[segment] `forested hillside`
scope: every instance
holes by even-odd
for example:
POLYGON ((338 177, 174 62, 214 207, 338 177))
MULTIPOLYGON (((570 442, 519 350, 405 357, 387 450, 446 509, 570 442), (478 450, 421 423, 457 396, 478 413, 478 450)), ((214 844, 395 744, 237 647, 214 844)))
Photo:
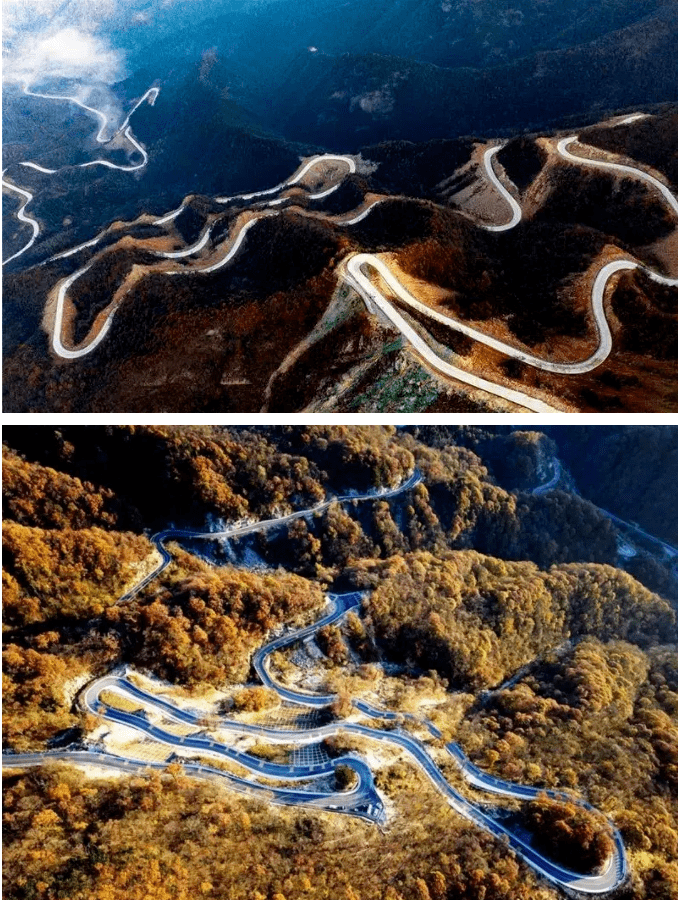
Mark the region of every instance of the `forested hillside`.
MULTIPOLYGON (((447 741, 455 740, 479 767, 506 779, 540 788, 560 787, 586 798, 621 830, 633 869, 622 897, 637 900, 673 897, 678 884, 677 771, 678 708, 677 595, 671 563, 646 544, 627 556, 631 536, 595 505, 636 517, 651 534, 675 474, 677 434, 672 427, 531 431, 508 428, 305 426, 256 427, 24 426, 4 429, 3 466, 3 741, 7 752, 79 746, 100 723, 76 702, 82 686, 124 662, 198 699, 217 687, 239 711, 257 710, 278 699, 253 686, 252 654, 281 626, 318 620, 328 591, 362 590, 362 607, 317 634, 323 689, 338 693, 332 716, 351 714, 350 697, 379 689, 395 712, 425 710, 447 741), (219 531, 238 521, 270 518, 322 504, 316 512, 223 544, 196 540, 165 543, 173 560, 139 592, 119 604, 118 599, 160 563, 152 533, 170 527, 219 531), (395 487, 415 473, 422 479, 401 494, 324 502, 395 487)), ((175 765, 164 775, 97 780, 61 765, 5 774, 5 893, 11 900, 228 896, 238 900, 290 900, 304 896, 357 900, 553 900, 557 895, 504 847, 457 816, 411 763, 382 761, 375 780, 391 811, 387 831, 320 810, 284 809, 191 780, 175 765)), ((502 810, 555 859, 590 870, 610 852, 608 828, 577 806, 543 797, 502 810)), ((304 681, 304 656, 282 652, 272 662, 292 686, 304 681)), ((368 745, 337 738, 329 750, 369 750, 368 745)), ((672 537, 669 511, 657 532, 672 537)))

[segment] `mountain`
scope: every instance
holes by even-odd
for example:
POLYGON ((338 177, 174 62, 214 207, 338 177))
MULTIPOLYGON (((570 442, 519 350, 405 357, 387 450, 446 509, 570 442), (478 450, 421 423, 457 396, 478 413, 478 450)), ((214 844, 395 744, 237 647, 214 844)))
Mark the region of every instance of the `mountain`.
POLYGON ((18 6, 8 32, 4 114, 4 303, 5 405, 11 411, 141 411, 458 410, 671 411, 675 408, 675 183, 677 73, 673 61, 678 22, 678 0, 589 1, 517 0, 509 8, 492 0, 417 0, 300 4, 227 0, 187 6, 187 0, 99 6, 96 39, 88 32, 86 3, 56 4, 49 22, 23 20, 18 6), (368 297, 371 274, 349 270, 364 253, 375 255, 420 304, 368 297))
POLYGON ((671 3, 661 6, 650 15, 591 40, 561 49, 541 49, 506 60, 500 53, 491 65, 433 64, 419 58, 370 53, 301 54, 282 87, 279 126, 284 133, 343 150, 353 150, 366 142, 393 139, 428 140, 476 133, 501 134, 546 127, 571 116, 599 117, 606 111, 668 100, 678 94, 678 77, 672 64, 673 49, 678 33, 678 4, 671 3))
POLYGON ((652 519, 652 497, 678 478, 677 429, 574 427, 557 443, 542 431, 506 426, 84 426, 30 424, 3 429, 3 897, 13 900, 42 895, 142 900, 146 897, 335 898, 374 900, 556 900, 576 882, 579 896, 669 897, 676 886, 676 699, 678 695, 675 551, 576 493, 581 470, 587 491, 597 480, 614 509, 634 482, 652 519), (559 448, 568 446, 568 459, 591 450, 573 478, 559 448), (665 583, 653 588, 644 580, 660 571, 665 583))
MULTIPOLYGON (((675 408, 674 245, 678 203, 664 181, 678 120, 670 108, 607 119, 579 133, 529 133, 500 145, 477 138, 372 144, 347 157, 311 153, 295 170, 295 148, 266 135, 230 101, 222 102, 212 120, 219 140, 197 130, 181 151, 161 127, 153 143, 160 163, 140 176, 139 187, 154 198, 147 210, 138 198, 124 206, 130 217, 101 229, 95 243, 24 268, 5 270, 6 330, 5 405, 11 410, 248 411, 512 410, 521 407, 592 411, 670 410, 675 408), (227 164, 242 184, 249 161, 261 152, 272 186, 242 195, 170 194, 160 207, 164 158, 177 188, 190 182, 186 165, 170 166, 180 152, 186 161, 200 157, 195 180, 216 187, 228 183, 227 164), (402 307, 377 309, 347 268, 359 253, 375 254, 422 305, 402 307)), ((191 98, 214 96, 199 80, 191 82, 191 98)), ((141 131, 157 110, 148 107, 136 127, 141 131)), ((184 134, 194 104, 188 103, 178 134, 184 134)), ((39 259, 48 244, 30 250, 39 259)), ((35 199, 41 213, 48 201, 35 199)))

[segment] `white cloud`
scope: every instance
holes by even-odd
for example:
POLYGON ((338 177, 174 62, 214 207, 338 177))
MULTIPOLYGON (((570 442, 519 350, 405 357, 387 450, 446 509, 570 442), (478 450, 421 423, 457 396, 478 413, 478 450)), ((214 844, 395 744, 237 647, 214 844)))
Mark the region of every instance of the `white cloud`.
POLYGON ((104 40, 70 26, 48 35, 28 35, 15 43, 4 63, 4 80, 25 82, 31 85, 50 79, 64 79, 90 83, 114 84, 124 75, 124 59, 122 53, 109 47, 104 40))

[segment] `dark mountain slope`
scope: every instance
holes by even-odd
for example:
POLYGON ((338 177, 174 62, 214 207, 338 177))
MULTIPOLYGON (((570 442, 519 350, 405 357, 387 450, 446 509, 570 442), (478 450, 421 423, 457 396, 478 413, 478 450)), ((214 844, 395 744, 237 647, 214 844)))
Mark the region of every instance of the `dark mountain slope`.
POLYGON ((570 116, 584 116, 645 103, 658 103, 678 94, 678 71, 675 66, 675 42, 678 35, 678 4, 670 3, 640 22, 575 48, 541 52, 494 68, 482 69, 462 68, 448 69, 394 56, 345 54, 335 57, 322 54, 302 54, 286 82, 280 86, 279 126, 288 136, 342 149, 356 148, 360 144, 389 140, 448 138, 476 131, 491 133, 544 126, 570 116))

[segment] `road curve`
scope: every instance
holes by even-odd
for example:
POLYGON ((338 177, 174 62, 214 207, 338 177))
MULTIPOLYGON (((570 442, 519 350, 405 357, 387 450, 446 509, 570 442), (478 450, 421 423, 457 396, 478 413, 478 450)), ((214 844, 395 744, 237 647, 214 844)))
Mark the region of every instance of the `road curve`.
MULTIPOLYGON (((437 355, 406 320, 400 314, 391 303, 371 282, 363 272, 363 266, 369 266, 377 271, 399 299, 406 304, 428 315, 434 312, 415 299, 396 279, 382 260, 371 254, 361 253, 350 258, 346 264, 344 278, 363 298, 368 306, 372 304, 383 313, 422 357, 436 370, 449 377, 536 412, 553 413, 561 410, 527 394, 503 386, 482 378, 450 364, 437 355)), ((432 318, 438 318, 461 332, 481 336, 490 347, 497 343, 501 349, 509 346, 489 338, 461 323, 436 313, 432 318)))
POLYGON ((502 232, 510 230, 519 224, 522 218, 522 211, 521 207, 513 196, 499 179, 496 174, 493 168, 492 162, 497 153, 505 146, 502 144, 488 148, 483 155, 483 163, 488 179, 503 198, 509 206, 512 214, 511 220, 507 224, 493 226, 487 225, 481 226, 486 230, 492 232, 502 232))
POLYGON ((432 309, 414 298, 392 275, 383 263, 375 257, 371 257, 369 261, 381 274, 403 303, 434 320, 504 354, 541 370, 559 374, 576 375, 585 373, 598 367, 609 355, 612 349, 612 337, 605 314, 604 303, 606 288, 611 278, 621 271, 639 269, 655 282, 669 286, 678 286, 678 279, 672 279, 661 275, 630 259, 620 259, 604 265, 596 276, 592 290, 592 312, 598 339, 598 346, 590 356, 579 362, 556 363, 543 359, 490 336, 472 327, 432 309), (389 277, 384 276, 384 272, 388 273, 389 277))
MULTIPOLYGON (((594 370, 606 360, 612 349, 612 337, 604 309, 605 294, 609 281, 621 271, 640 269, 655 282, 669 286, 678 286, 678 280, 663 276, 630 259, 614 260, 601 268, 592 287, 591 309, 598 340, 596 348, 586 359, 573 362, 553 362, 536 356, 432 309, 414 298, 395 278, 381 260, 368 254, 357 254, 346 263, 344 277, 360 294, 369 309, 379 309, 428 363, 442 374, 536 412, 557 412, 561 410, 522 392, 490 381, 451 364, 440 357, 365 276, 362 267, 368 265, 377 270, 402 303, 423 315, 484 345, 534 368, 560 375, 579 375, 594 370)), ((659 190, 674 211, 678 212, 678 203, 667 187, 652 176, 632 167, 574 156, 567 149, 577 136, 560 139, 557 152, 570 161, 630 173, 647 181, 659 190)), ((484 226, 485 230, 501 232, 513 229, 522 219, 521 207, 494 172, 492 161, 503 145, 488 147, 483 156, 483 163, 489 180, 507 202, 512 212, 511 220, 504 225, 484 226)), ((327 154, 309 159, 295 175, 285 182, 267 190, 225 198, 217 198, 218 202, 270 195, 299 182, 314 166, 327 161, 344 162, 351 173, 356 171, 352 157, 327 154)), ((54 334, 52 344, 55 354, 66 359, 79 358, 94 350, 108 331, 117 308, 113 307, 92 340, 83 342, 78 348, 65 348, 59 332, 54 334)), ((228 264, 238 252, 248 231, 264 216, 280 213, 265 209, 241 228, 229 250, 223 258, 207 266, 191 268, 191 272, 210 274, 228 264)), ((156 251, 156 255, 170 259, 184 258, 202 250, 209 239, 210 227, 193 246, 179 251, 156 251)), ((142 163, 124 168, 100 159, 83 165, 99 164, 132 172, 147 163, 146 151, 136 142, 128 125, 125 134, 142 155, 142 163)), ((65 291, 87 269, 82 269, 63 284, 58 293, 56 322, 62 323, 65 291)), ((337 225, 350 226, 361 222, 382 199, 378 199, 354 217, 333 219, 337 225)), ((37 222, 24 216, 23 210, 33 196, 5 183, 28 198, 18 216, 39 230, 37 222)), ((184 209, 183 205, 154 222, 162 225, 174 219, 184 209)), ((96 239, 52 258, 63 258, 96 243, 96 239)), ((157 97, 157 89, 150 89, 137 103, 132 112, 147 98, 157 97)), ((310 197, 314 199, 326 196, 340 186, 336 185, 310 197)), ((31 241, 7 262, 29 249, 37 235, 36 231, 31 241)), ((182 275, 187 269, 175 269, 164 274, 182 275)), ((270 206, 282 203, 285 197, 269 201, 270 206)))
POLYGON ((92 340, 75 348, 67 348, 62 341, 64 307, 67 292, 74 282, 91 268, 92 262, 62 281, 57 293, 54 321, 52 332, 52 348, 55 354, 64 359, 77 359, 91 352, 103 341, 111 326, 115 308, 105 310, 97 316, 97 321, 105 314, 104 321, 92 340))
MULTIPOLYGON (((56 356, 70 360, 81 358, 94 351, 105 338, 110 328, 117 309, 117 304, 110 304, 98 317, 90 332, 95 334, 90 340, 88 336, 78 347, 67 347, 63 341, 63 326, 64 310, 68 291, 76 280, 91 268, 94 263, 89 263, 62 281, 57 291, 55 315, 52 330, 52 349, 56 356)), ((220 260, 213 264, 200 268, 191 268, 191 272, 205 274, 213 272, 228 264, 237 253, 249 229, 259 221, 263 215, 249 221, 243 226, 228 253, 220 260)), ((171 252, 157 251, 156 255, 171 259, 178 259, 199 252, 207 243, 211 229, 208 228, 196 245, 181 251, 171 252)), ((56 256, 51 259, 65 258, 99 242, 99 237, 91 241, 56 256)), ((185 274, 185 269, 177 269, 163 272, 167 275, 185 274)))
MULTIPOLYGON (((598 895, 607 893, 618 888, 629 874, 624 843, 618 830, 612 826, 614 849, 603 870, 591 875, 583 875, 551 862, 526 841, 469 801, 449 784, 421 741, 400 729, 393 731, 376 730, 354 723, 347 723, 343 724, 345 732, 359 734, 380 741, 394 744, 407 751, 455 810, 468 819, 498 837, 506 839, 514 851, 538 872, 552 882, 588 894, 598 895)), ((257 651, 253 659, 254 668, 264 684, 276 690, 283 699, 300 704, 317 706, 326 705, 335 699, 333 695, 317 696, 310 702, 309 695, 287 689, 276 682, 270 675, 266 662, 271 653, 307 637, 318 629, 338 619, 362 601, 359 593, 330 596, 331 611, 312 625, 275 639, 257 651)), ((533 799, 543 793, 554 799, 572 801, 591 811, 597 811, 589 803, 561 792, 514 784, 487 774, 470 762, 458 744, 452 743, 445 746, 467 782, 481 790, 522 799, 533 799)), ((370 715, 396 720, 397 714, 390 712, 381 713, 368 705, 359 701, 353 705, 370 715)), ((440 737, 440 732, 425 719, 423 722, 435 736, 440 737)), ((409 715, 409 719, 417 721, 417 717, 409 715)))
POLYGON ((24 202, 17 213, 17 218, 22 222, 31 226, 33 232, 32 236, 26 245, 7 259, 2 262, 3 266, 25 253, 34 243, 40 231, 39 223, 33 218, 25 213, 26 206, 32 201, 34 195, 30 192, 16 186, 4 178, 4 173, 3 171, 1 182, 3 187, 18 194, 24 198, 24 202))
POLYGON ((179 251, 154 251, 155 255, 165 258, 174 259, 186 257, 197 253, 204 248, 208 241, 212 230, 212 226, 208 226, 194 245, 179 251))
MULTIPOLYGON (((370 786, 371 772, 362 760, 353 755, 334 760, 335 766, 346 765, 353 769, 358 776, 358 784, 349 791, 330 793, 302 788, 282 788, 259 785, 229 772, 201 763, 190 762, 190 758, 181 760, 182 769, 191 776, 213 781, 218 778, 227 780, 231 789, 286 805, 303 805, 309 807, 338 811, 374 822, 381 823, 385 817, 381 801, 375 789, 370 786)), ((116 770, 120 772, 145 774, 152 769, 167 771, 167 762, 141 762, 98 751, 85 751, 73 750, 42 753, 2 754, 2 768, 13 769, 40 766, 55 761, 62 761, 75 765, 90 765, 116 770)), ((315 778, 324 778, 328 773, 319 773, 315 778)), ((295 781, 294 776, 285 776, 287 781, 295 781)), ((305 777, 305 781, 314 779, 305 777)))
POLYGON ((168 529, 155 534, 150 538, 162 558, 157 567, 126 592, 117 600, 117 604, 127 601, 158 576, 171 561, 171 555, 164 546, 164 542, 170 540, 222 540, 229 539, 258 531, 263 531, 288 523, 297 519, 320 513, 334 503, 390 498, 415 486, 422 480, 421 472, 415 470, 405 482, 391 489, 370 491, 362 494, 350 494, 330 498, 310 508, 294 512, 285 516, 238 525, 222 531, 214 532, 199 532, 183 529, 168 529))
POLYGON ((138 101, 134 105, 117 131, 116 134, 125 131, 129 125, 131 116, 145 101, 148 101, 149 105, 154 106, 156 100, 160 92, 159 87, 152 87, 146 91, 138 101))
MULTIPOLYGON (((228 732, 258 736, 273 742, 305 744, 340 734, 354 734, 394 746, 406 752, 457 812, 473 823, 508 843, 520 857, 548 880, 587 894, 600 895, 616 889, 626 878, 628 871, 624 845, 618 831, 613 829, 614 851, 602 871, 591 875, 580 875, 552 862, 523 839, 466 798, 450 785, 422 742, 399 728, 392 730, 375 729, 354 722, 338 721, 298 732, 233 721, 220 716, 218 728, 228 732)), ((177 751, 190 749, 236 762, 257 774, 289 780, 319 777, 332 771, 340 762, 355 768, 353 757, 309 765, 285 765, 269 763, 200 734, 180 737, 152 723, 147 715, 150 709, 171 720, 196 726, 204 719, 204 712, 180 708, 137 687, 127 677, 112 674, 95 680, 82 692, 81 703, 88 712, 135 729, 177 751), (140 701, 141 711, 125 712, 111 707, 100 697, 105 690, 140 701)), ((311 625, 274 639, 255 653, 254 665, 264 684, 277 691, 282 698, 306 706, 323 707, 334 701, 334 695, 312 696, 284 688, 270 677, 265 661, 273 651, 304 639, 360 604, 361 596, 354 593, 330 597, 330 612, 311 625)), ((525 800, 533 799, 544 792, 539 788, 514 784, 485 773, 470 762, 458 744, 449 743, 446 749, 468 783, 478 790, 525 800)), ((384 817, 384 809, 376 794, 370 771, 366 765, 355 790, 364 816, 380 822, 384 817)), ((323 806, 345 812, 355 811, 352 797, 341 794, 323 806)), ((354 705, 371 716, 394 720, 400 717, 396 713, 378 710, 358 700, 354 705)), ((547 796, 560 800, 573 800, 563 792, 546 790, 547 796)), ((286 798, 298 804, 308 804, 308 797, 296 796, 286 798)), ((574 799, 576 803, 590 810, 595 809, 585 801, 574 799)), ((286 802, 273 791, 270 800, 286 802)), ((430 730, 439 739, 440 733, 434 726, 430 730)), ((249 783, 253 792, 261 787, 249 783)))
POLYGON ((108 139, 104 136, 108 125, 108 118, 103 112, 87 105, 81 101, 76 97, 65 95, 57 95, 35 92, 29 89, 27 81, 23 83, 23 91, 26 95, 44 99, 66 101, 74 104, 96 117, 101 123, 95 139, 99 143, 106 143, 108 139))
POLYGON ((30 168, 44 174, 56 174, 59 170, 45 168, 36 163, 29 161, 26 161, 19 163, 22 167, 30 168))
POLYGON ((569 148, 573 143, 579 141, 579 136, 575 135, 560 139, 557 144, 557 150, 561 157, 576 164, 605 169, 627 174, 645 181, 659 192, 675 214, 678 215, 678 200, 666 185, 650 174, 638 168, 623 164, 618 164, 580 156, 572 153, 569 148))
POLYGON ((126 172, 138 171, 146 166, 148 162, 148 155, 146 151, 143 147, 134 137, 130 125, 124 130, 124 136, 132 145, 135 150, 140 153, 142 158, 140 162, 134 165, 128 165, 124 166, 101 159, 96 159, 77 165, 76 168, 85 168, 97 166, 101 166, 115 170, 126 172))
MULTIPOLYGON (((104 160, 95 160, 79 164, 72 168, 85 168, 99 165, 125 172, 133 172, 145 167, 148 161, 148 155, 143 147, 134 137, 128 122, 133 112, 146 100, 153 105, 159 93, 159 88, 150 88, 135 105, 118 131, 124 130, 124 136, 141 155, 142 161, 135 165, 123 166, 104 160)), ((33 234, 29 242, 19 251, 2 262, 3 266, 26 252, 34 243, 40 231, 39 223, 23 211, 35 195, 20 188, 2 178, 2 185, 26 198, 24 203, 17 214, 19 220, 31 226, 33 230, 33 234)), ((98 118, 101 123, 96 139, 98 143, 107 143, 109 139, 103 137, 109 120, 103 112, 87 105, 74 97, 58 95, 51 95, 34 92, 29 89, 28 84, 24 81, 23 88, 24 93, 30 96, 46 99, 67 101, 75 104, 98 118)), ((48 175, 58 174, 61 169, 49 169, 31 161, 22 161, 20 165, 48 175)), ((93 242, 88 243, 51 259, 57 259, 70 255, 87 246, 91 246, 93 242)), ((69 165, 61 168, 71 168, 69 165)), ((74 358, 66 356, 63 358, 74 358)))
MULTIPOLYGON (((236 199, 247 200, 271 195, 296 184, 314 167, 324 162, 341 162, 347 164, 350 175, 356 172, 355 162, 350 156, 329 154, 321 154, 313 157, 304 164, 299 171, 290 178, 271 188, 259 191, 225 197, 215 197, 216 203, 226 203, 236 199)), ((332 193, 339 185, 311 197, 310 199, 319 199, 332 193)))
MULTIPOLYGON (((205 713, 177 707, 168 701, 140 689, 124 675, 110 673, 89 683, 79 698, 86 711, 134 729, 180 754, 188 750, 237 763, 254 775, 288 781, 312 781, 331 774, 340 765, 350 766, 357 775, 357 783, 351 790, 343 792, 265 786, 215 768, 179 758, 188 774, 226 778, 235 789, 259 795, 274 802, 310 806, 352 814, 380 823, 385 820, 385 808, 375 788, 370 768, 362 759, 351 756, 309 764, 287 765, 272 763, 215 740, 203 733, 179 735, 153 723, 149 717, 148 709, 177 722, 200 725, 205 713), (127 712, 111 706, 101 698, 105 690, 141 701, 141 710, 127 712)), ((450 785, 423 742, 397 727, 393 730, 375 729, 354 722, 336 721, 317 728, 294 732, 243 723, 219 717, 219 729, 244 734, 256 734, 278 742, 305 744, 332 735, 345 733, 363 736, 404 750, 455 810, 471 822, 503 840, 538 873, 559 886, 596 896, 615 890, 627 878, 628 870, 624 846, 618 831, 613 830, 614 850, 603 870, 591 875, 582 875, 555 864, 478 805, 471 802, 450 785)), ((363 596, 355 593, 329 596, 330 611, 313 624, 275 638, 256 652, 252 662, 263 683, 276 691, 283 699, 306 706, 328 706, 334 695, 314 696, 280 686, 270 674, 267 661, 273 651, 302 640, 359 605, 363 596)), ((104 753, 63 752, 49 754, 3 754, 3 768, 39 765, 56 758, 114 767, 123 771, 165 767, 165 763, 147 764, 104 753)), ((480 790, 526 800, 540 795, 540 788, 513 784, 487 774, 470 762, 457 743, 445 747, 469 784, 480 790)), ((162 543, 171 537, 218 538, 283 524, 296 517, 318 511, 335 501, 330 499, 317 507, 275 519, 240 526, 218 534, 169 529, 152 538, 164 558, 160 565, 119 600, 127 599, 163 569, 169 556, 162 543)), ((404 483, 388 491, 343 496, 339 501, 392 496, 417 484, 421 477, 416 471, 404 483)), ((355 701, 355 707, 373 717, 396 720, 399 714, 378 710, 363 701, 355 701)), ((434 725, 422 720, 436 738, 442 737, 434 725)), ((549 797, 573 799, 561 792, 547 791, 549 797)), ((589 803, 574 799, 578 804, 593 810, 589 803)))

